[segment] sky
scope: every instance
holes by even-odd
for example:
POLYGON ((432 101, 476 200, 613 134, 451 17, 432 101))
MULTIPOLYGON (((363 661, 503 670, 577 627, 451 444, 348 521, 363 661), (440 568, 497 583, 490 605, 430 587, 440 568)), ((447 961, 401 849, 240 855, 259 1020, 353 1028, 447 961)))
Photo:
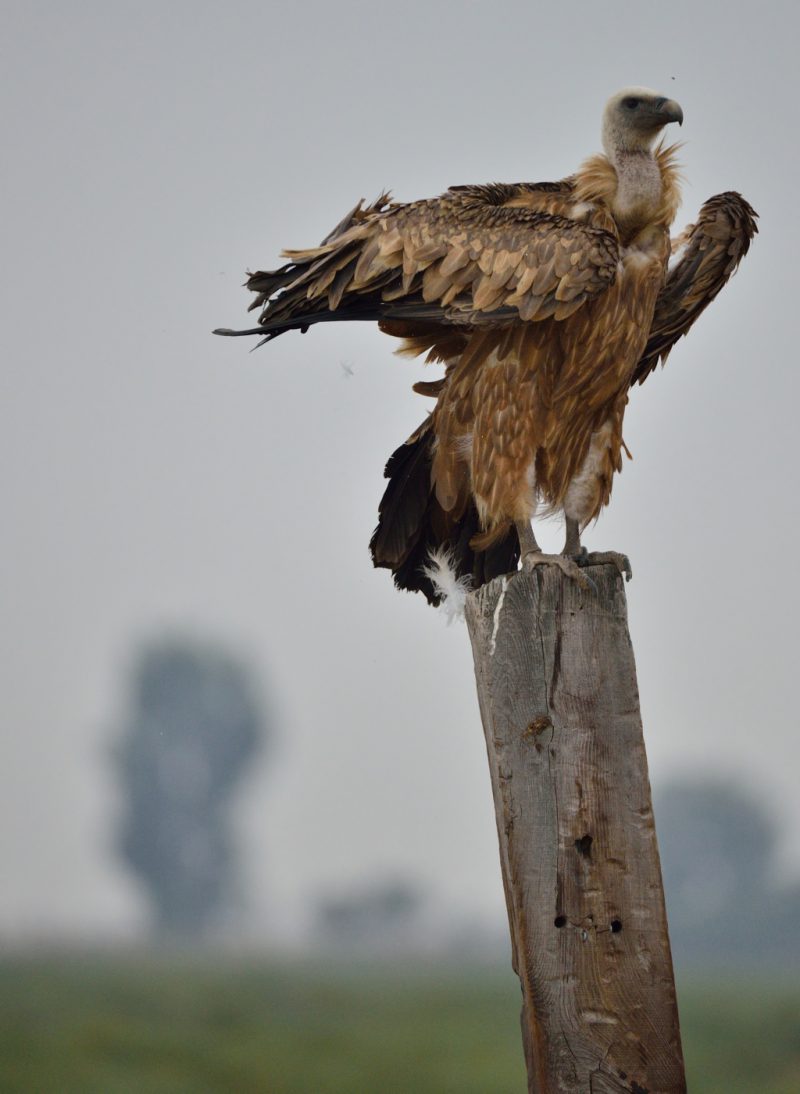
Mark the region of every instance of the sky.
MULTIPOLYGON (((396 6, 367 3, 49 2, 2 0, 2 229, 0 486, 3 521, 0 783, 0 938, 125 936, 143 923, 142 896, 113 854, 119 799, 110 757, 126 714, 126 674, 139 644, 166 631, 222 641, 252 666, 279 715, 276 744, 249 776, 238 815, 253 932, 277 940, 303 931, 317 896, 390 875, 418 880, 443 914, 494 924, 504 916, 490 788, 467 634, 371 568, 368 552, 387 455, 418 425, 428 405, 410 390, 423 365, 394 357, 392 342, 367 325, 334 324, 281 339, 251 355, 244 341, 212 338, 211 328, 247 324, 244 271, 274 266, 281 248, 315 245, 356 202, 390 187, 398 201, 430 196, 455 183, 563 178, 599 147, 600 116, 607 96, 630 83, 654 87, 683 105, 684 224, 714 192, 739 189, 761 214, 760 232, 741 270, 670 359, 630 400, 624 437, 635 458, 616 480, 612 504, 585 538, 588 548, 626 550, 635 572, 627 591, 651 775, 655 783, 676 774, 739 779, 780 826, 782 875, 800 877, 797 707, 797 643, 796 304, 796 7, 788 5, 584 4, 409 2, 396 6)), ((548 525, 540 538, 560 549, 561 528, 548 525)))

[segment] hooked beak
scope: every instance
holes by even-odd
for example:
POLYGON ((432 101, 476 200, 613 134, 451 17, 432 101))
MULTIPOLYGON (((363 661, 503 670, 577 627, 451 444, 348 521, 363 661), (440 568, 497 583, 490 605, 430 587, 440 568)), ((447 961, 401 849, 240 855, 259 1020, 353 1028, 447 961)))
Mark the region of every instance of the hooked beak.
POLYGON ((665 124, 675 122, 682 126, 683 120, 683 111, 679 104, 673 100, 665 98, 659 98, 654 101, 652 108, 653 113, 665 124))

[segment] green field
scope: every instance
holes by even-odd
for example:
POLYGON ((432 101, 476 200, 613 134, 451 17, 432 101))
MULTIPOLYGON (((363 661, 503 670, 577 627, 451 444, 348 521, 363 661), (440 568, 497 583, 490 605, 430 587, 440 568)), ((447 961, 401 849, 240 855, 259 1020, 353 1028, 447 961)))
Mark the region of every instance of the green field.
MULTIPOLYGON (((96 957, 4 960, 0 965, 0 1091, 4 1094, 177 1094, 185 1092, 268 1092, 272 1094, 480 1094, 520 1094, 525 1088, 518 1027, 518 988, 513 973, 494 968, 459 974, 446 967, 399 969, 387 966, 350 970, 192 960, 96 957)), ((682 1026, 691 1094, 797 1094, 800 1090, 800 986, 771 986, 745 978, 680 984, 682 1026)))

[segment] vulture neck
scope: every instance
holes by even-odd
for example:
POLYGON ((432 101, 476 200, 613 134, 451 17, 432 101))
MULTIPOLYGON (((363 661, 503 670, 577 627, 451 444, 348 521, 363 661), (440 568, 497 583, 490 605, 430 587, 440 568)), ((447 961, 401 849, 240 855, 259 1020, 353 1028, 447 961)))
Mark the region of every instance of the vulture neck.
POLYGON ((606 153, 593 156, 584 162, 575 177, 575 195, 577 203, 602 204, 615 220, 622 244, 627 246, 639 232, 650 226, 668 229, 675 217, 680 200, 679 169, 675 159, 678 146, 637 149, 627 149, 606 145, 606 153))
POLYGON ((611 204, 611 211, 618 225, 623 242, 631 239, 641 230, 659 219, 663 194, 663 181, 659 163, 651 148, 644 148, 632 150, 618 147, 609 149, 609 159, 616 173, 617 185, 611 204))

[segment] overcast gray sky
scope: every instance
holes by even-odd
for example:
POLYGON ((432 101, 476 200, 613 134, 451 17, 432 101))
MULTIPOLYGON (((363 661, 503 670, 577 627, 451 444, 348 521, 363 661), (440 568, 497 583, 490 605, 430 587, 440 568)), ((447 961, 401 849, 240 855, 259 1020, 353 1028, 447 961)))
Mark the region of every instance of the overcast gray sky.
MULTIPOLYGON (((797 10, 794 5, 454 3, 84 2, 70 4, 2 1, 2 342, 3 718, 0 746, 0 932, 95 933, 135 929, 143 911, 138 895, 111 852, 116 800, 108 753, 124 710, 124 675, 134 643, 166 627, 219 638, 251 659, 282 712, 281 748, 253 773, 241 817, 253 916, 274 932, 303 922, 309 896, 371 875, 399 871, 421 879, 443 908, 500 922, 503 912, 491 798, 467 636, 371 568, 367 552, 388 453, 418 424, 428 405, 410 390, 422 366, 392 357, 393 343, 365 325, 331 325, 248 354, 249 344, 211 338, 210 329, 245 322, 244 270, 273 265, 281 247, 314 245, 355 202, 390 186, 399 200, 432 195, 455 183, 561 178, 599 147, 599 119, 606 96, 627 83, 650 85, 683 104, 684 223, 713 192, 739 189, 761 213, 761 233, 738 275, 660 371, 632 396, 624 435, 633 455, 587 545, 628 551, 636 573, 628 592, 651 774, 728 772, 749 784, 791 833, 799 826, 797 711, 796 256, 798 252, 796 105, 797 10)), ((782 846, 784 871, 800 874, 800 845, 788 835, 782 846)), ((561 529, 550 527, 544 542, 560 547, 561 529)))

